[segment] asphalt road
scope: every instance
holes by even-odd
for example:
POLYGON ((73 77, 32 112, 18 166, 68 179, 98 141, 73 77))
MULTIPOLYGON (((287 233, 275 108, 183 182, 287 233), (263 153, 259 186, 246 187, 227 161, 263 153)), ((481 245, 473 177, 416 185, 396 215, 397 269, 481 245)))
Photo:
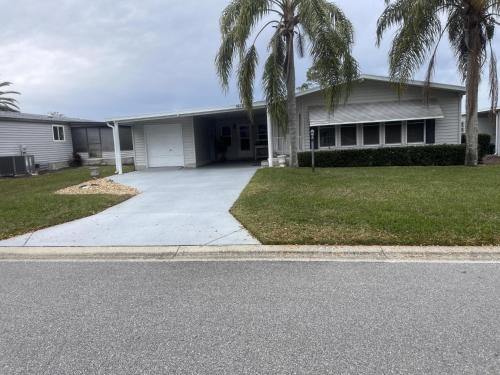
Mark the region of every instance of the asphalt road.
POLYGON ((7 374, 296 374, 500 374, 500 264, 429 264, 250 262, 198 262, 176 263, 147 262, 0 262, 0 374, 7 374))

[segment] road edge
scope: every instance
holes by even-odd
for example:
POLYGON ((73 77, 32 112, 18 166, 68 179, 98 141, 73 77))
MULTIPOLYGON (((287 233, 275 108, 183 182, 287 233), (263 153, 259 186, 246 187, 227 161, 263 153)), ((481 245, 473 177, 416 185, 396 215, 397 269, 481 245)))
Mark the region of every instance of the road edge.
POLYGON ((176 261, 191 260, 356 260, 379 261, 486 261, 500 261, 500 247, 454 247, 432 246, 427 247, 415 246, 308 246, 232 245, 230 246, 161 246, 137 247, 0 247, 0 260, 126 260, 143 259, 176 261))

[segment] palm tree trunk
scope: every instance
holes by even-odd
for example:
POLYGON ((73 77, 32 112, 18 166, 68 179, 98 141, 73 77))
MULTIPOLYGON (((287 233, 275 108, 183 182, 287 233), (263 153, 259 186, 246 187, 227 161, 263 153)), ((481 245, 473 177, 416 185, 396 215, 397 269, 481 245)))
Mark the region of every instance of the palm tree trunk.
POLYGON ((466 23, 466 40, 468 49, 466 87, 466 148, 465 165, 470 166, 478 166, 478 93, 481 70, 480 63, 480 32, 478 20, 473 16, 469 16, 466 23))
POLYGON ((290 142, 290 167, 298 167, 297 152, 297 124, 296 106, 296 88, 294 54, 293 32, 286 37, 287 49, 287 105, 288 127, 290 142))

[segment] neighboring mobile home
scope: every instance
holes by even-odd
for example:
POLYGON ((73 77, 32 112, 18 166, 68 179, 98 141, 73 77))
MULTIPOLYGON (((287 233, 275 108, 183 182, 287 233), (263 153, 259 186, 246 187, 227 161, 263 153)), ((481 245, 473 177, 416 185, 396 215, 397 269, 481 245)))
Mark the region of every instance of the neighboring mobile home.
MULTIPOLYGON (((7 156, 34 156, 34 163, 42 170, 53 170, 66 167, 73 158, 74 145, 84 161, 90 164, 99 164, 114 163, 115 159, 111 129, 105 123, 66 117, 58 114, 50 115, 42 115, 12 112, 0 112, 0 157, 7 156)), ((125 162, 133 163, 133 152, 130 128, 122 127, 121 136, 124 151, 123 156, 125 162)))
MULTIPOLYGON (((486 134, 490 135, 491 139, 491 143, 495 145, 495 155, 500 155, 500 109, 493 112, 489 110, 478 111, 478 126, 479 134, 486 134)), ((465 114, 462 115, 461 128, 461 133, 465 135, 465 130, 466 118, 465 114)))
MULTIPOLYGON (((400 97, 388 77, 363 75, 355 85, 347 102, 339 104, 333 112, 326 109, 322 92, 318 88, 297 93, 298 138, 297 143, 299 151, 307 151, 311 149, 310 130, 314 128, 316 135, 313 147, 324 150, 442 144, 460 144, 461 101, 466 89, 461 86, 433 83, 428 101, 424 100, 423 88, 425 82, 411 81, 406 91, 400 97)), ((225 145, 225 160, 247 160, 268 159, 269 165, 275 165, 277 155, 290 155, 290 141, 288 133, 272 124, 264 102, 257 102, 254 108, 254 120, 250 121, 245 110, 239 106, 110 119, 109 123, 115 126, 115 141, 119 141, 120 133, 116 130, 126 126, 131 126, 134 146, 135 165, 137 169, 172 166, 187 167, 198 167, 218 160, 220 156, 220 144, 225 145)), ((120 165, 119 154, 116 154, 117 163, 120 165)))

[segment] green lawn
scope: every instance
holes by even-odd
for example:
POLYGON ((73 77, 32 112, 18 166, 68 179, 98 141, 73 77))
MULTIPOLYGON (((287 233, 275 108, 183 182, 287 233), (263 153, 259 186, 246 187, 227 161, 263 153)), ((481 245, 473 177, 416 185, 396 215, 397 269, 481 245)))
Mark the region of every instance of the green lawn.
MULTIPOLYGON (((0 178, 0 239, 3 239, 35 230, 73 220, 94 214, 129 198, 125 196, 99 195, 66 196, 53 194, 54 192, 62 188, 80 183, 90 179, 89 168, 82 167, 44 174, 39 176, 18 178, 0 178)), ((101 167, 101 177, 108 176, 114 174, 115 166, 101 167)), ((125 171, 130 171, 132 167, 125 167, 125 171)))
POLYGON ((474 168, 459 167, 394 167, 319 169, 313 174, 310 169, 265 169, 259 170, 233 207, 232 212, 250 232, 265 244, 393 245, 500 245, 500 166, 482 166, 474 168))

